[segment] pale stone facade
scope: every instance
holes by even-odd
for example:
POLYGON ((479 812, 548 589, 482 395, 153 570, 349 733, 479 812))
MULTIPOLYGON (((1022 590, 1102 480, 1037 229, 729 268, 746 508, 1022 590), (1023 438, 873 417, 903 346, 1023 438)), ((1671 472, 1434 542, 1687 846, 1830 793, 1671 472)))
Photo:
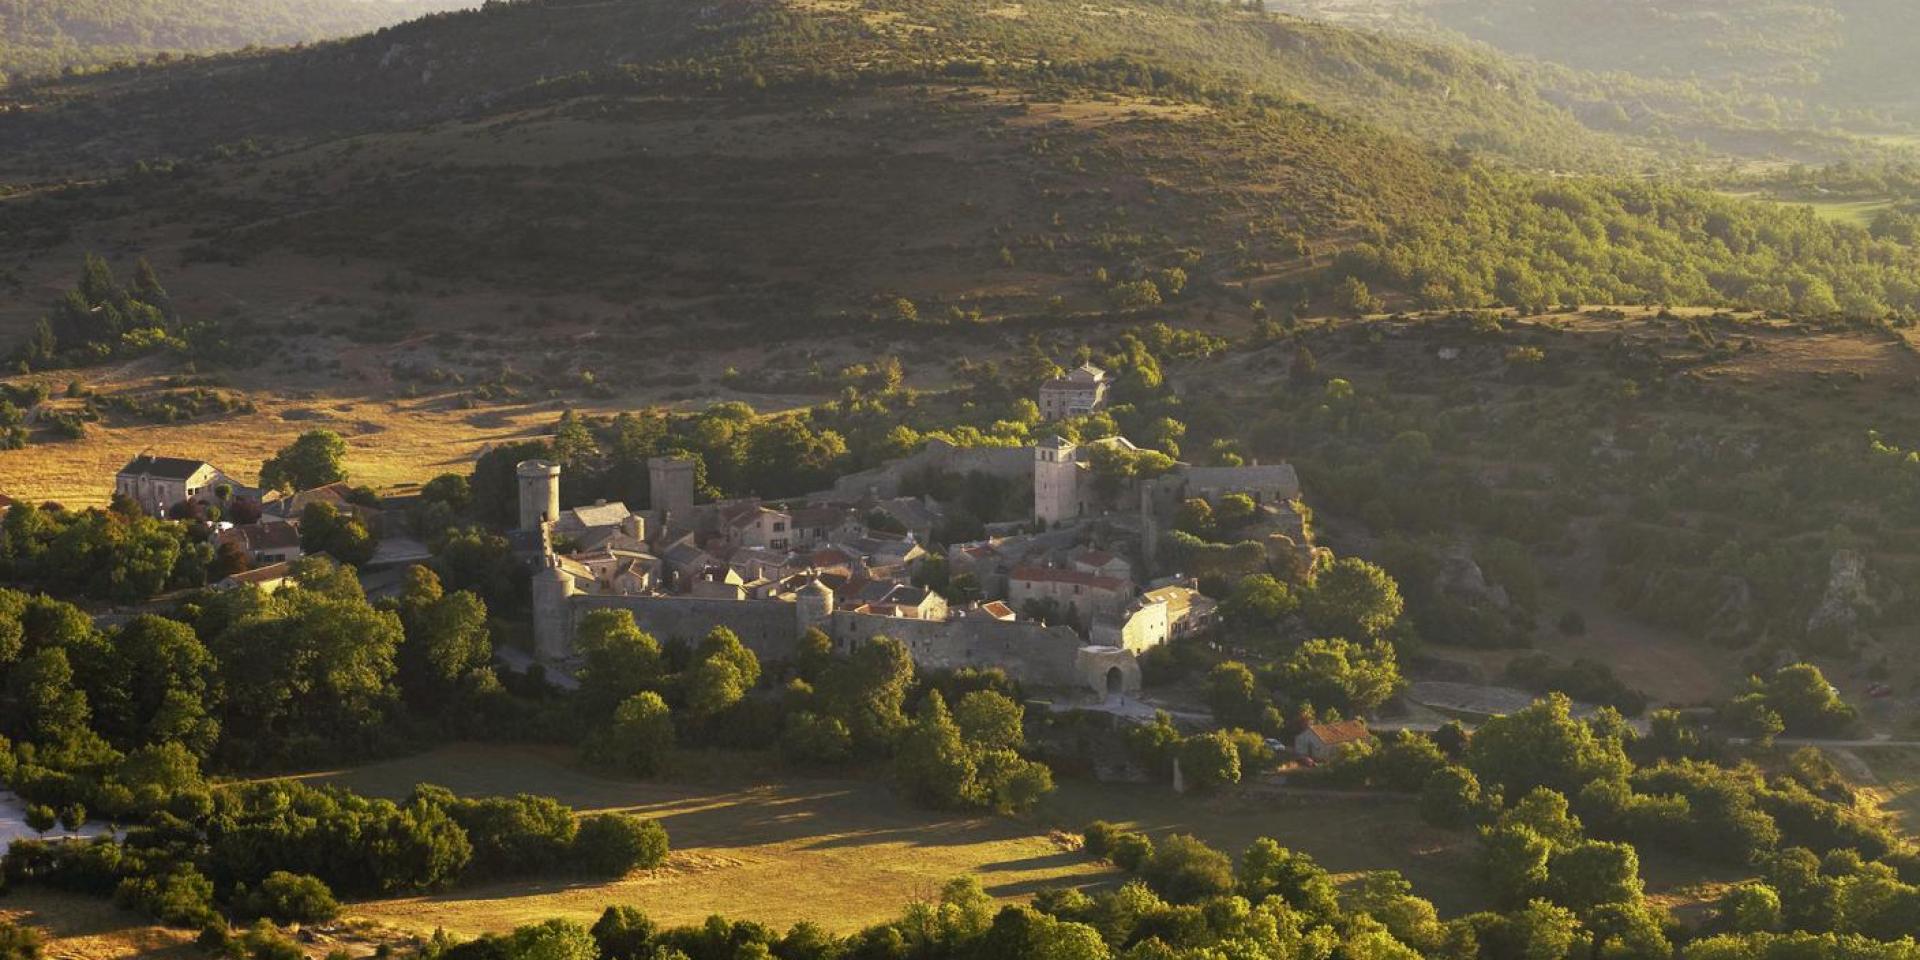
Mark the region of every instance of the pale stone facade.
POLYGON ((1043 419, 1058 420, 1076 416, 1083 416, 1104 406, 1112 378, 1102 369, 1091 364, 1083 364, 1066 375, 1043 383, 1040 388, 1037 402, 1043 419))

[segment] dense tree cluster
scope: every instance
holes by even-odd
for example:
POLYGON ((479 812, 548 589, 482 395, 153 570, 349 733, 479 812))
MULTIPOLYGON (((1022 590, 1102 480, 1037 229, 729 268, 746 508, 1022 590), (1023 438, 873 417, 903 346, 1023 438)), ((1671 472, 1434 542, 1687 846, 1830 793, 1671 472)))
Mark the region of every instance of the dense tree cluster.
POLYGON ((334 895, 373 896, 436 889, 461 880, 573 872, 614 876, 661 864, 667 852, 667 837, 658 823, 615 813, 583 817, 549 798, 526 795, 465 800, 439 787, 421 786, 401 802, 365 798, 337 788, 317 788, 291 781, 261 781, 211 789, 197 784, 151 803, 142 822, 121 839, 107 836, 83 842, 18 841, 0 863, 8 883, 29 883, 113 897, 166 923, 197 928, 221 923, 223 913, 289 922, 324 921, 339 911, 334 895))
POLYGON ((171 523, 146 516, 131 504, 122 502, 107 510, 70 511, 55 505, 20 504, 0 518, 0 577, 57 594, 121 603, 138 603, 164 591, 205 585, 214 556, 203 535, 205 524, 171 523))

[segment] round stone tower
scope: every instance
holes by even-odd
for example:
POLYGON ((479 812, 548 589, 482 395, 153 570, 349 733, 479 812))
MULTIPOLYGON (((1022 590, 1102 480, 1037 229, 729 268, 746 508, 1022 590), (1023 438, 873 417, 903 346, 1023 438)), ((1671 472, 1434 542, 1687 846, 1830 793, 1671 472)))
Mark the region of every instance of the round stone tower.
POLYGON ((519 497, 519 530, 537 530, 543 522, 557 521, 560 510, 560 481, 561 467, 555 463, 543 460, 521 461, 516 467, 519 497))
POLYGON ((830 618, 835 602, 834 592, 815 576, 796 591, 796 609, 799 631, 803 633, 815 627, 825 630, 825 623, 830 618))
POLYGON ((555 661, 568 659, 573 655, 572 597, 580 592, 572 577, 560 569, 556 560, 550 557, 546 566, 535 572, 531 585, 534 634, 536 656, 542 660, 555 661))

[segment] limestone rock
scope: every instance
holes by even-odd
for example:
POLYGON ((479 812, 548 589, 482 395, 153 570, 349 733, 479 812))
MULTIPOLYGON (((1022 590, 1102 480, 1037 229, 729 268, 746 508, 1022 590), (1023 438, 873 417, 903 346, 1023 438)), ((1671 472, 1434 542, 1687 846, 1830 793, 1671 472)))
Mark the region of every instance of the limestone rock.
POLYGON ((1878 605, 1871 596, 1866 560, 1858 551, 1843 548, 1835 551, 1830 561, 1829 580, 1823 598, 1809 618, 1806 629, 1811 636, 1850 637, 1857 633, 1864 622, 1878 612, 1878 605))

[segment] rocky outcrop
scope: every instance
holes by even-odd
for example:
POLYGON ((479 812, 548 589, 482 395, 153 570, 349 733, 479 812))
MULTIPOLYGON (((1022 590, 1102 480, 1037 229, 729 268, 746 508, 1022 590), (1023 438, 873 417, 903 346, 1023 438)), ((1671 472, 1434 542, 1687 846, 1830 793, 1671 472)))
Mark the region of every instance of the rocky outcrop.
POLYGON ((1864 556, 1855 550, 1843 548, 1835 551, 1829 563, 1829 578, 1823 598, 1807 620, 1808 637, 1830 642, 1851 640, 1878 613, 1879 607, 1871 595, 1867 564, 1864 556))
POLYGON ((1496 609, 1504 611, 1511 608, 1511 600, 1504 587, 1490 583, 1479 565, 1473 558, 1471 545, 1459 542, 1441 553, 1439 570, 1434 587, 1440 592, 1472 600, 1484 601, 1496 609))

